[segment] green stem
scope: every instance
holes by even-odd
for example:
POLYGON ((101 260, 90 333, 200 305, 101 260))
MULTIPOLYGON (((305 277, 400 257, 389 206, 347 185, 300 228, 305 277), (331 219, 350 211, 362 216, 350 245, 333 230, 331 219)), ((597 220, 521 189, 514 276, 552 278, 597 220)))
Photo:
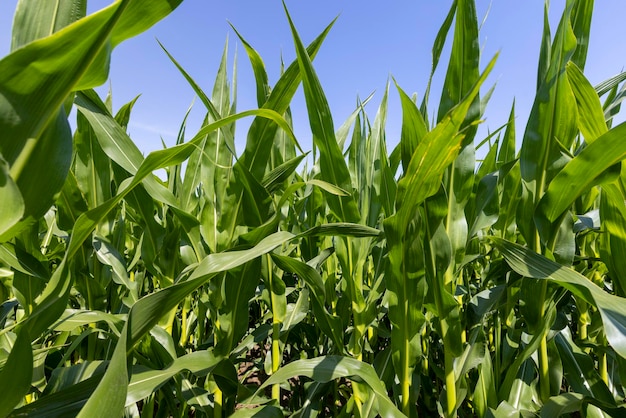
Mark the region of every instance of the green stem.
MULTIPOLYGON (((269 287, 271 297, 272 321, 273 332, 272 333, 272 373, 278 372, 281 361, 280 336, 281 324, 279 319, 277 310, 278 296, 276 295, 275 288, 273 281, 273 272, 271 256, 268 253, 267 258, 267 270, 269 287)), ((280 384, 277 383, 272 386, 272 398, 278 402, 280 402, 280 384)))
MULTIPOLYGON (((223 402, 223 393, 216 383, 214 394, 214 408, 213 412, 214 412, 213 416, 216 418, 221 418, 223 414, 222 412, 223 402)), ((218 335, 217 331, 220 327, 220 323, 218 319, 216 319, 214 325, 215 330, 214 335, 214 345, 217 345, 218 341, 218 335)))
POLYGON ((607 356, 607 349, 606 351, 607 344, 606 335, 601 335, 599 339, 600 341, 600 349, 602 350, 599 355, 599 362, 598 366, 601 379, 603 380, 605 384, 609 387, 608 365, 607 356))
MULTIPOLYGON (((402 411, 406 416, 410 416, 410 392, 411 382, 409 374, 410 369, 409 364, 409 356, 408 354, 410 349, 409 345, 409 341, 406 337, 404 341, 404 348, 402 354, 402 380, 401 384, 402 404, 402 411)), ((407 335, 405 332, 405 336, 407 335)))
MULTIPOLYGON (((281 360, 280 343, 279 335, 280 335, 281 324, 278 322, 273 322, 272 350, 272 373, 276 373, 279 369, 281 360)), ((281 384, 277 383, 272 386, 272 398, 280 403, 280 385, 281 384)))
POLYGON ((217 388, 214 394, 214 417, 218 418, 222 417, 223 394, 221 390, 222 389, 217 388))
MULTIPOLYGON (((495 316, 495 324, 494 329, 495 337, 494 335, 495 357, 494 368, 495 372, 496 382, 500 382, 499 381, 501 374, 501 352, 502 326, 502 322, 499 314, 495 316)), ((496 392, 499 388, 499 385, 496 383, 496 392)))
MULTIPOLYGON (((545 403, 550 397, 550 380, 549 376, 550 374, 548 360, 547 335, 544 335, 541 340, 539 350, 539 369, 540 397, 545 403)), ((547 280, 543 280, 541 283, 540 302, 541 310, 541 319, 545 316, 544 302, 547 294, 547 280)))
POLYGON ((588 326, 591 322, 589 312, 588 304, 581 300, 578 303, 580 314, 578 319, 579 331, 579 339, 584 342, 588 339, 588 326))
POLYGON ((607 386, 608 388, 609 384, 608 371, 608 366, 606 350, 603 350, 599 357, 599 370, 601 378, 607 386))
POLYGON ((455 416, 456 398, 456 381, 454 371, 454 358, 452 354, 448 350, 444 350, 445 373, 446 391, 446 396, 447 406, 446 417, 450 418, 455 416))

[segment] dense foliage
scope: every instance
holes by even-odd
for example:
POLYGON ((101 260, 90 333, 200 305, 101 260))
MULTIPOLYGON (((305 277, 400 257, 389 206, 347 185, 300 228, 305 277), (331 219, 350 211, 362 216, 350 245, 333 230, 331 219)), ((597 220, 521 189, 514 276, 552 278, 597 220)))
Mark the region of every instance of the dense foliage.
POLYGON ((261 56, 240 36, 256 77, 258 109, 237 113, 225 52, 210 95, 166 52, 207 108, 204 124, 189 140, 183 121, 176 146, 143 156, 126 132, 134 101, 113 112, 109 96, 103 101, 92 89, 106 80, 110 53, 117 44, 149 28, 172 11, 182 0, 121 0, 85 18, 86 0, 47 2, 19 0, 14 23, 12 52, 0 61, 0 416, 162 417, 401 416, 623 416, 626 372, 626 176, 620 163, 626 156, 626 125, 611 126, 623 96, 623 73, 595 87, 583 76, 594 1, 568 0, 555 33, 545 24, 539 60, 536 98, 521 141, 516 141, 514 108, 507 124, 486 138, 477 138, 477 126, 488 107, 484 81, 495 64, 495 57, 481 71, 478 22, 473 0, 455 0, 434 44, 431 79, 420 102, 395 85, 402 107, 402 133, 390 153, 385 134, 388 88, 372 123, 364 111, 365 100, 337 130, 312 63, 333 23, 305 48, 289 16, 297 56, 271 88, 261 56), (290 102, 302 84, 313 138, 312 154, 303 152, 291 129, 290 102), (429 107, 430 84, 450 32, 453 46, 437 111, 429 107), (253 117, 242 155, 233 152, 236 120, 253 117), (476 146, 488 146, 486 157, 477 165, 476 146), (67 121, 71 108, 77 109, 74 132, 67 121), (166 178, 152 174, 165 168, 166 178))

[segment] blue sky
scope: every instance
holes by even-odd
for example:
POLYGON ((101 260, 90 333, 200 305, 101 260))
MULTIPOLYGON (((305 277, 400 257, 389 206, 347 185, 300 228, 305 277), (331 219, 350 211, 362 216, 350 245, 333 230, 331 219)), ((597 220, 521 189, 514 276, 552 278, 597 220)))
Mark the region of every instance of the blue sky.
MULTIPOLYGON (((287 64, 294 59, 295 53, 286 17, 279 0, 185 0, 179 8, 149 31, 120 45, 114 52, 110 76, 114 107, 118 108, 141 93, 131 117, 129 133, 144 153, 161 148, 161 137, 168 146, 174 143, 176 133, 187 109, 194 99, 194 93, 157 44, 157 38, 209 94, 226 40, 229 37, 229 61, 231 68, 236 49, 238 58, 237 98, 239 111, 256 107, 254 80, 246 54, 228 23, 232 23, 263 57, 272 85, 278 79, 281 55, 287 64)), ((354 109, 357 97, 363 98, 375 91, 375 96, 366 109, 373 120, 388 80, 393 76, 404 90, 422 97, 431 67, 431 47, 438 30, 448 11, 451 1, 397 0, 386 2, 368 0, 354 1, 320 0, 316 1, 286 0, 287 5, 304 42, 309 43, 335 16, 340 15, 314 63, 332 110, 337 128, 354 109)), ((489 12, 480 34, 483 67, 497 50, 501 53, 487 87, 497 83, 477 139, 506 122, 512 102, 516 98, 517 128, 520 141, 534 95, 544 2, 540 0, 476 0, 479 22, 489 12)), ((586 74, 594 85, 626 68, 626 44, 623 37, 624 0, 597 0, 595 6, 586 74)), ((301 90, 292 103, 296 135, 305 149, 310 149, 311 136, 308 126, 304 101, 301 90)), ((16 1, 1 1, 0 6, 0 57, 8 53, 11 21, 16 1)), ((393 87, 390 92, 387 138, 391 148, 399 139, 401 115, 397 93, 393 87)), ((435 111, 448 58, 445 50, 431 96, 431 113, 435 111)), ((196 100, 187 131, 189 136, 197 130, 204 114, 201 103, 196 100)), ((564 0, 552 0, 550 18, 554 31, 564 5, 564 0)), ((241 151, 249 120, 237 126, 237 148, 241 151)), ((93 10, 111 3, 103 0, 91 0, 88 9, 93 10)), ((103 95, 108 85, 98 89, 103 95)))

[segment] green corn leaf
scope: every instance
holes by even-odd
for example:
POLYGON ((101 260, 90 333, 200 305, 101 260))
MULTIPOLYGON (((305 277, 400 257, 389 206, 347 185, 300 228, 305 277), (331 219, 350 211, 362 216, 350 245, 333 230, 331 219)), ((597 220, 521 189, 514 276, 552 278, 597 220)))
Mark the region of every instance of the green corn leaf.
POLYGON ((626 72, 622 72, 598 84, 594 88, 597 93, 599 97, 601 97, 612 90, 613 90, 622 82, 626 79, 626 72))
POLYGON ((30 338, 28 330, 23 329, 19 332, 4 366, 0 372, 0 388, 3 400, 0 404, 0 416, 5 417, 21 402, 31 387, 31 382, 33 374, 33 352, 30 343, 30 338))
MULTIPOLYGON (((215 331, 217 342, 215 345, 215 355, 228 356, 233 349, 238 345, 239 341, 247 331, 249 320, 249 301, 253 297, 260 280, 259 272, 261 269, 261 264, 260 260, 255 260, 247 263, 240 268, 228 272, 224 277, 224 281, 222 287, 222 304, 218 312, 219 327, 215 331)), ((282 308, 286 309, 283 303, 282 308)), ((286 303, 286 299, 282 300, 286 303)))
POLYGON ((39 279, 48 280, 50 276, 50 273, 40 260, 39 260, 23 248, 17 245, 10 243, 5 243, 0 246, 0 260, 8 266, 17 271, 27 275, 39 278, 39 279))
MULTIPOLYGON (((274 140, 276 125, 262 118, 257 118, 252 123, 248 132, 245 149, 239 161, 247 167, 255 178, 262 179, 271 150, 270 142, 274 140)), ((285 113, 302 79, 301 69, 298 60, 290 64, 277 82, 263 108, 272 109, 281 114, 285 113)), ((317 54, 322 44, 335 22, 335 18, 315 39, 305 50, 312 61, 317 54)), ((298 143, 293 141, 297 148, 302 152, 301 148, 298 143)))
MULTIPOLYGON (((75 100, 78 111, 88 120, 103 151, 114 161, 130 174, 135 174, 145 158, 124 130, 110 114, 95 92, 91 90, 78 93, 75 100)), ((169 191, 159 184, 153 176, 148 176, 145 180, 145 185, 150 194, 158 200, 173 206, 177 206, 176 198, 169 191)))
POLYGON ((552 181, 546 191, 538 205, 537 209, 536 218, 554 222, 569 208, 577 197, 601 181, 610 181, 613 176, 611 167, 626 158, 626 143, 622 140, 626 134, 626 124, 621 124, 602 135, 587 146, 566 165, 552 181), (610 175, 607 179, 606 174, 610 175), (607 152, 610 148, 611 152, 607 152))
POLYGON ((566 65, 566 73, 575 96, 578 107, 578 126, 587 143, 590 143, 608 131, 606 123, 604 119, 604 114, 599 97, 595 90, 578 67, 572 61, 566 65))
POLYGON ((572 56, 576 47, 576 38, 570 25, 571 4, 569 4, 562 16, 555 38, 549 65, 537 93, 526 128, 520 154, 520 165, 522 178, 523 192, 521 203, 518 207, 518 225, 523 236, 538 251, 535 232, 537 229, 544 242, 548 242, 550 237, 555 233, 555 228, 548 225, 535 226, 531 215, 552 179, 556 175, 566 159, 563 155, 562 149, 570 150, 577 131, 577 114, 576 101, 565 72, 565 66, 572 56))
POLYGON ((256 83, 257 101, 258 106, 262 107, 266 102, 270 92, 270 89, 268 77, 263 60, 256 50, 245 40, 232 24, 229 24, 243 44, 251 64, 256 83))
POLYGON ((391 323, 391 344, 392 358, 396 375, 401 382, 410 382, 415 363, 422 351, 420 336, 421 328, 425 321, 423 306, 426 290, 424 275, 424 258, 421 240, 417 233, 408 234, 404 231, 399 231, 397 223, 392 218, 385 220, 384 227, 387 240, 389 261, 386 266, 385 277, 387 291, 385 297, 389 306, 389 319, 391 323))
POLYGON ((361 237, 378 237, 383 233, 378 229, 359 224, 349 223, 330 223, 328 224, 323 224, 317 225, 303 232, 298 235, 303 237, 310 236, 338 236, 361 237))
POLYGON ((253 115, 259 115, 273 119, 293 137, 291 130, 284 120, 272 110, 260 109, 247 111, 221 119, 202 128, 193 139, 186 143, 164 150, 152 152, 141 164, 133 177, 120 186, 117 195, 102 205, 83 214, 76 222, 68 250, 67 256, 72 257, 100 221, 136 186, 155 170, 173 165, 179 164, 186 160, 206 134, 221 127, 226 126, 240 118, 253 115))
POLYGON ((596 371, 593 359, 573 342, 570 330, 567 327, 556 335, 554 339, 562 361, 566 380, 574 392, 597 399, 610 405, 615 406, 615 401, 609 389, 600 377, 599 373, 596 371))
POLYGON ((344 122, 342 125, 335 133, 340 150, 343 150, 350 130, 356 122, 360 127, 360 117, 362 117, 364 113, 364 107, 373 97, 375 93, 371 93, 366 99, 362 101, 358 100, 356 109, 353 112, 344 122))
MULTIPOLYGON (((75 134, 74 141, 76 151, 73 168, 69 176, 75 176, 75 180, 80 191, 88 208, 94 208, 100 205, 112 197, 111 186, 111 158, 104 152, 97 139, 95 133, 86 117, 81 112, 77 112, 77 130, 75 134)), ((129 148, 129 152, 132 153, 132 148, 129 148)))
POLYGON ((605 333, 608 341, 618 355, 626 358, 626 306, 624 302, 624 298, 612 295, 604 291, 585 277, 570 269, 562 266, 524 247, 499 238, 492 237, 490 238, 502 253, 509 265, 519 274, 525 277, 550 280, 570 291, 575 295, 598 309, 602 318, 605 333))
POLYGON ((128 382, 128 374, 126 353, 127 335, 127 327, 125 326, 121 334, 108 366, 107 370, 96 388, 78 414, 77 417, 82 418, 92 417, 97 418, 109 418, 118 417, 122 413, 127 392, 128 382))
POLYGON ((94 236, 92 243, 98 260, 105 265, 109 266, 112 270, 112 280, 116 283, 125 287, 129 292, 133 303, 138 299, 136 283, 131 282, 127 271, 123 257, 111 243, 99 236, 94 236))
POLYGON ((572 63, 582 70, 584 70, 586 61, 589 43, 589 37, 594 5, 594 0, 577 0, 575 3, 571 16, 571 23, 573 31, 577 39, 577 46, 574 54, 572 57, 572 63))
POLYGON ((542 408, 540 417, 544 418, 548 418, 575 414, 584 411, 589 416, 599 417, 603 418, 624 416, 626 413, 626 409, 622 407, 616 407, 610 403, 603 402, 592 397, 585 396, 578 393, 569 392, 556 396, 551 397, 542 408), (598 407, 593 412, 589 410, 590 407, 598 407))
POLYGON ((416 207, 427 198, 436 193, 439 189, 444 170, 452 163, 458 154, 463 137, 463 133, 459 132, 471 105, 478 92, 480 86, 494 66, 496 58, 493 58, 468 96, 457 106, 431 131, 423 139, 416 148, 404 177, 398 183, 398 190, 396 200, 397 214, 400 230, 405 230, 416 207))
POLYGON ((327 382, 341 377, 345 377, 366 383, 373 393, 378 403, 378 412, 381 416, 390 417, 404 417, 387 396, 387 391, 371 365, 351 358, 338 356, 325 356, 307 360, 297 360, 281 368, 259 387, 257 394, 266 387, 273 384, 282 382, 297 376, 304 376, 312 379, 318 382, 327 382))
POLYGON ((199 376, 203 376, 212 371, 222 359, 216 356, 210 351, 198 351, 176 358, 172 363, 162 370, 157 370, 147 369, 142 367, 134 368, 128 387, 126 399, 126 407, 145 398, 155 391, 173 377, 183 371, 189 371, 194 374, 199 376))
POLYGON ((319 273, 312 267, 293 258, 289 257, 272 254, 272 259, 280 269, 296 274, 303 279, 313 295, 312 302, 312 307, 317 323, 320 328, 335 344, 338 351, 344 348, 342 331, 341 319, 330 314, 325 307, 326 300, 324 283, 319 273))
POLYGON ((409 164, 414 152, 418 145, 428 132, 427 125, 422 115, 416 105, 411 99, 396 83, 397 88, 400 96, 402 108, 402 129, 400 142, 402 158, 402 165, 405 172, 408 170, 409 164))
MULTIPOLYGON (((348 191, 351 183, 349 171, 337 142, 331 114, 326 98, 319 81, 313 69, 310 57, 303 45, 288 12, 285 6, 285 12, 289 21, 295 45, 299 63, 313 138, 315 145, 320 149, 320 167, 322 179, 348 191)), ((341 197, 330 195, 327 197, 330 208, 339 221, 350 222, 358 222, 360 217, 356 203, 351 196, 341 197)))
POLYGON ((126 367, 127 357, 136 343, 168 312, 192 292, 221 272, 227 271, 247 263, 292 239, 294 235, 287 232, 279 232, 267 237, 256 246, 250 249, 208 255, 194 270, 192 274, 185 280, 166 288, 159 292, 152 293, 142 298, 133 305, 129 313, 128 318, 116 347, 108 369, 98 386, 81 411, 82 416, 118 417, 122 413, 126 400, 128 385, 128 371, 126 367), (102 405, 108 401, 108 406, 102 405))
POLYGON ((18 186, 11 177, 9 167, 6 161, 0 155, 0 214, 0 237, 12 227, 18 223, 23 216, 25 209, 25 205, 22 195, 18 186))
MULTIPOLYGON (((479 78, 479 67, 480 47, 478 37, 478 25, 474 0, 456 0, 456 12, 455 27, 451 55, 442 92, 438 113, 438 121, 442 120, 452 108, 463 101, 466 95, 472 91, 479 78)), ((466 116, 466 124, 470 124, 480 116, 480 98, 476 94, 466 116)), ((467 142, 473 140, 474 133, 468 133, 466 137, 467 142)), ((469 129, 475 131, 475 126, 469 129)))
POLYGON ((287 178, 293 174, 306 155, 301 155, 284 162, 274 169, 265 175, 261 182, 264 188, 266 188, 270 192, 275 191, 287 178))
POLYGON ((245 408, 236 410, 234 414, 230 415, 231 418, 281 418, 284 416, 283 411, 279 408, 275 406, 269 405, 259 406, 261 407, 249 408, 251 409, 245 408))
POLYGON ((549 21, 549 0, 544 0, 543 29, 541 41, 537 77, 537 91, 539 91, 542 85, 547 78, 547 74, 550 66, 552 52, 551 31, 549 21))
POLYGON ((603 233, 600 238, 600 252, 601 258, 605 263, 609 270, 610 275, 614 284, 616 294, 622 296, 626 296, 626 266, 620 261, 625 259, 626 255, 626 206, 623 195, 618 185, 614 184, 608 184, 602 186, 600 205, 601 230, 603 233))
POLYGON ((124 323, 125 315, 115 315, 100 311, 77 310, 73 309, 66 309, 59 319, 50 327, 57 331, 71 331, 82 326, 103 321, 107 323, 112 331, 120 330, 124 323))
MULTIPOLYGON (((111 51, 104 48, 110 37, 113 46, 127 38, 135 35, 146 29, 170 11, 178 3, 165 0, 154 2, 121 0, 98 12, 77 21, 51 35, 29 43, 0 60, 0 130, 4 134, 0 143, 0 152, 10 167, 10 175, 15 183, 7 182, 2 194, 10 193, 5 188, 15 184, 19 187, 24 204, 23 219, 35 219, 44 214, 52 203, 54 196, 61 190, 71 162, 71 133, 62 106, 72 91, 100 84, 105 80, 108 69, 106 62, 111 51), (47 174, 42 177, 33 174, 42 172, 47 174), (105 75, 96 78, 96 73, 105 75)), ((17 45, 40 35, 34 35, 27 27, 24 34, 15 41, 17 45)), ((16 233, 17 229, 2 238, 6 240, 16 233)), ((59 24, 69 22, 60 18, 59 24)))
POLYGON ((65 0, 54 2, 48 2, 40 4, 40 7, 29 7, 29 3, 32 4, 27 0, 20 0, 17 4, 13 22, 13 31, 12 36, 11 51, 18 49, 33 41, 49 36, 63 28, 80 19, 86 16, 87 0, 65 0))
POLYGON ((287 304, 286 308, 285 317, 281 325, 281 334, 291 330, 294 327, 303 321, 308 317, 310 311, 309 302, 309 291, 306 289, 302 289, 299 294, 296 302, 287 304))
MULTIPOLYGON (((463 130, 464 136, 458 156, 447 171, 447 180, 440 192, 447 196, 447 214, 444 222, 452 251, 452 260, 451 269, 456 270, 456 266, 461 263, 464 257, 468 233, 468 221, 465 214, 465 208, 472 193, 475 175, 475 148, 472 143, 477 129, 475 122, 479 119, 481 111, 480 93, 476 93, 471 102, 464 121, 459 130, 463 130)), ((451 55, 442 92, 438 114, 439 121, 453 108, 465 100, 465 96, 471 93, 479 79, 479 64, 480 50, 478 36, 478 24, 476 15, 475 4, 473 0, 457 0, 455 27, 451 55)), ((444 283, 449 283, 451 278, 445 278, 444 283)))
POLYGON ((95 389, 99 380, 102 376, 101 372, 85 380, 76 383, 63 390, 49 394, 32 403, 15 410, 9 417, 23 417, 25 416, 37 418, 41 418, 71 416, 75 417, 79 412, 95 389))
POLYGON ((429 97, 433 78, 436 70, 449 32, 456 13, 457 1, 454 0, 448 13, 436 36, 432 49, 432 65, 429 79, 420 109, 424 119, 427 123, 428 114, 427 110, 429 97))
POLYGON ((515 100, 512 105, 506 129, 498 151, 497 164, 499 170, 502 166, 502 165, 512 161, 515 159, 516 148, 515 121, 515 100))

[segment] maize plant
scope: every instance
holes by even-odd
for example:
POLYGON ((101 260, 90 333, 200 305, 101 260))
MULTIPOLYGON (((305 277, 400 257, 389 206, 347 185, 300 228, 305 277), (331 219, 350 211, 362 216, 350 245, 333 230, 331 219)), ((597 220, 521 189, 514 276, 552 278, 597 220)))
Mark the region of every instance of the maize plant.
POLYGON ((514 103, 507 123, 484 138, 478 126, 489 111, 490 88, 485 83, 498 58, 482 61, 475 1, 454 0, 432 47, 432 68, 422 98, 408 94, 394 82, 387 84, 373 119, 365 111, 372 97, 357 100, 353 114, 337 125, 313 64, 335 20, 306 46, 285 7, 296 56, 271 86, 263 60, 245 36, 233 28, 251 64, 256 84, 257 109, 237 110, 236 66, 230 67, 226 43, 213 86, 201 86, 176 60, 177 51, 160 46, 198 97, 206 115, 198 129, 181 122, 176 144, 144 156, 126 132, 136 99, 118 109, 92 89, 107 81, 109 58, 118 44, 148 29, 173 11, 183 0, 119 0, 88 16, 85 0, 42 2, 19 0, 15 12, 11 52, 0 61, 0 417, 317 417, 400 417, 625 416, 626 346, 626 192, 626 124, 612 125, 624 95, 625 72, 593 86, 584 74, 594 4, 593 0, 567 0, 557 28, 549 28, 547 0, 534 101, 527 121, 516 120, 514 103), (299 87, 303 88, 312 139, 308 153, 294 134, 290 105, 299 87), (401 103, 402 125, 399 138, 386 137, 388 102, 397 98, 401 103), (436 110, 430 103, 433 76, 445 73, 436 110), (447 41, 451 53, 445 70, 438 68, 447 41), (237 121, 252 118, 247 133, 236 132, 237 121), (235 138, 245 137, 244 151, 236 153, 235 138), (521 141, 515 131, 523 122, 521 141))

